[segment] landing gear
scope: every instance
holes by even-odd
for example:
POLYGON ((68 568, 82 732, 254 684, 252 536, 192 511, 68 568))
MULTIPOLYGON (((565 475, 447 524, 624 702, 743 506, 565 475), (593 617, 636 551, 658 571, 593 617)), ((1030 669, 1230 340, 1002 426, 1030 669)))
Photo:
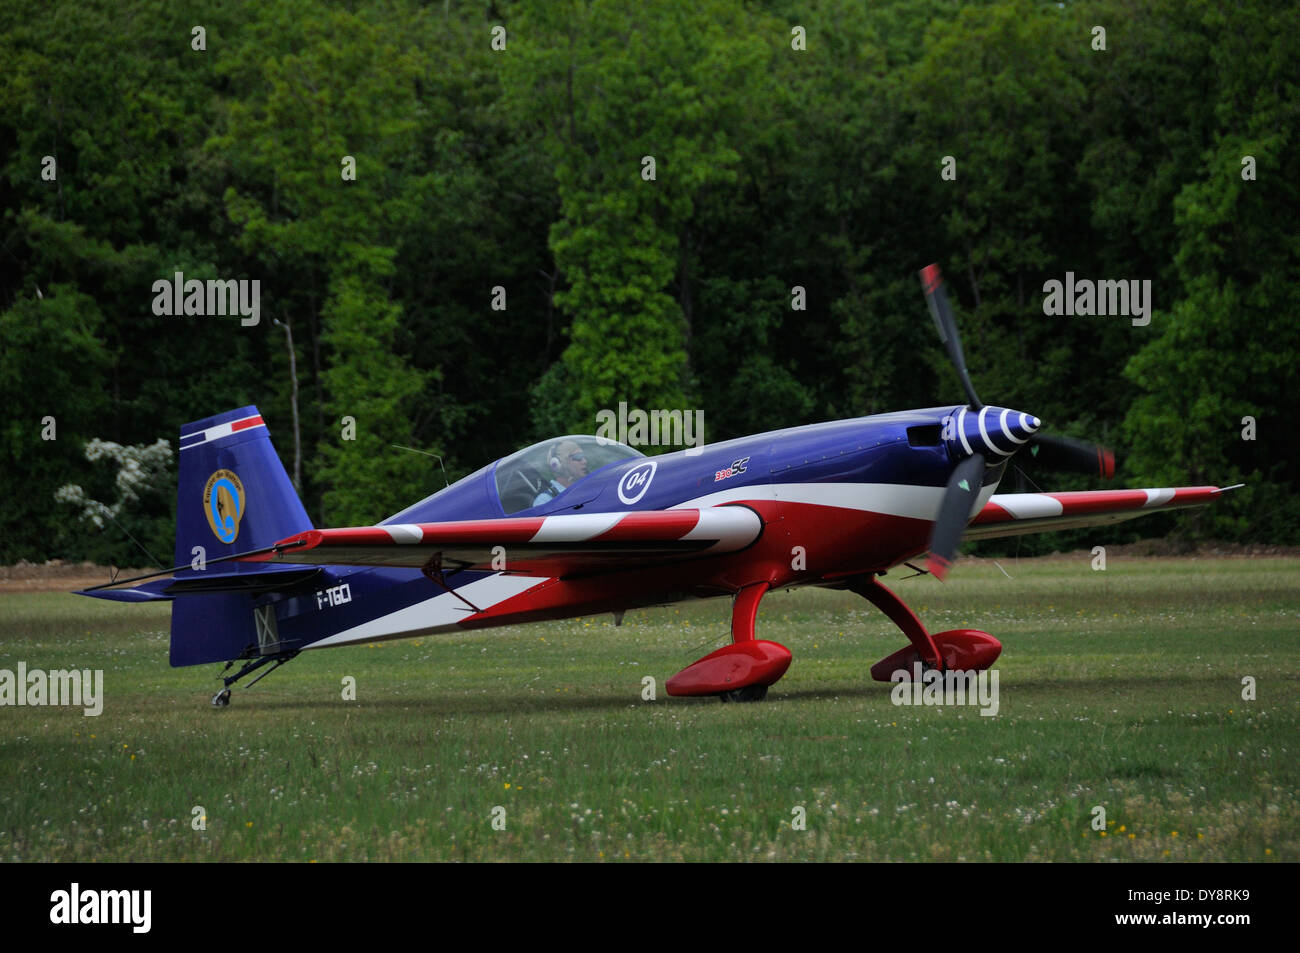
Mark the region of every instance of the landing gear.
POLYGON ((929 633, 913 612, 892 592, 884 586, 872 574, 849 579, 848 588, 867 599, 884 612, 910 640, 908 645, 875 664, 870 671, 874 680, 884 682, 895 681, 897 673, 903 673, 909 681, 929 671, 979 671, 989 668, 996 660, 1002 649, 1000 641, 982 631, 970 629, 954 630, 933 634, 929 633))
POLYGON ((668 694, 674 696, 717 696, 724 702, 740 702, 761 701, 766 695, 768 686, 780 679, 789 667, 792 655, 787 648, 776 642, 754 639, 754 624, 759 602, 770 586, 766 581, 744 586, 736 595, 732 613, 732 633, 733 643, 713 652, 674 675, 666 684, 668 694))
MULTIPOLYGON (((240 679, 266 665, 272 664, 271 668, 261 674, 245 687, 251 687, 268 674, 295 657, 299 652, 296 650, 261 656, 248 662, 234 675, 223 678, 225 688, 212 697, 211 703, 214 708, 224 708, 229 706, 231 697, 231 686, 240 679)), ((223 671, 229 670, 237 660, 231 660, 223 671)))

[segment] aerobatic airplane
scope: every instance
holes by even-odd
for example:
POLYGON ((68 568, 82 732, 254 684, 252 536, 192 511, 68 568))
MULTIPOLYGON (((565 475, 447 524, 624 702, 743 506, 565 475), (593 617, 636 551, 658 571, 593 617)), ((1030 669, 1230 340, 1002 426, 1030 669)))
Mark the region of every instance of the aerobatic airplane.
POLYGON ((791 428, 652 457, 610 439, 576 435, 545 441, 494 462, 372 527, 314 529, 275 451, 257 407, 247 406, 181 427, 175 569, 86 589, 85 595, 124 601, 172 600, 170 659, 172 666, 227 662, 213 705, 226 706, 234 682, 270 664, 258 679, 305 650, 604 613, 717 596, 732 597, 731 642, 678 672, 665 685, 672 696, 716 695, 726 701, 761 700, 792 662, 787 647, 755 636, 756 609, 769 590, 809 585, 852 590, 873 603, 901 629, 909 643, 870 669, 883 682, 898 669, 983 670, 996 661, 1002 645, 987 633, 967 628, 931 634, 905 604, 878 580, 886 571, 928 553, 927 571, 943 579, 963 538, 987 538, 1121 521, 1159 510, 1207 504, 1224 490, 1213 486, 1050 493, 996 493, 1011 457, 1026 449, 1045 467, 1113 475, 1114 455, 1102 447, 1041 432, 1038 417, 981 403, 973 388, 937 266, 920 272, 929 309, 968 398, 967 404, 905 411, 791 428))

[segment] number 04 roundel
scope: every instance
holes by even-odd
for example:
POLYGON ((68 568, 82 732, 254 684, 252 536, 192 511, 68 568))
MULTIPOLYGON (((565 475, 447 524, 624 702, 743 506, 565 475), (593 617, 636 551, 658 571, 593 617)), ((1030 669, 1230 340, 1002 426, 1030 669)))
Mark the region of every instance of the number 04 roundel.
POLYGON ((639 501, 645 494, 649 487, 657 468, 657 461, 647 461, 636 466, 626 472, 618 484, 617 490, 620 501, 626 505, 632 505, 639 501))
POLYGON ((222 543, 229 544, 234 542, 238 535, 240 522, 245 511, 245 491, 237 475, 229 470, 221 469, 213 473, 206 482, 203 493, 203 506, 208 523, 214 534, 222 543))

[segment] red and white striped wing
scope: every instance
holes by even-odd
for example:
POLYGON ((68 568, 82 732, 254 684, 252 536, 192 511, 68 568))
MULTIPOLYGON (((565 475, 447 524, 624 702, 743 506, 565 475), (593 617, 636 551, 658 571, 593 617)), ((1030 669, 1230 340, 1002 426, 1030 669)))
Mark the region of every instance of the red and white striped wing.
POLYGON ((963 539, 983 539, 1112 523, 1135 518, 1155 511, 1205 505, 1213 501, 1225 489, 1211 486, 1172 488, 1041 493, 994 494, 963 533, 963 539))
POLYGON ((743 506, 721 506, 708 509, 605 513, 414 524, 389 524, 367 527, 309 530, 278 542, 275 552, 249 557, 249 561, 269 561, 294 564, 347 565, 421 568, 440 561, 444 568, 504 569, 508 572, 552 576, 646 566, 744 549, 758 538, 763 522, 753 510, 743 506))

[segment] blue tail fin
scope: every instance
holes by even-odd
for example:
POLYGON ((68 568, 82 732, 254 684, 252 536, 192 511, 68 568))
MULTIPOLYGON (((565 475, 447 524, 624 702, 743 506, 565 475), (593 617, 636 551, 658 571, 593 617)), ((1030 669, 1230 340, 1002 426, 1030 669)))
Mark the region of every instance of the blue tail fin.
MULTIPOLYGON (((284 468, 273 447, 267 429, 256 406, 249 406, 184 425, 180 434, 175 566, 190 564, 196 557, 194 547, 201 546, 206 560, 264 548, 284 538, 313 527, 284 468)), ((246 567, 255 571, 256 564, 246 567)))
MULTIPOLYGON (((180 435, 175 566, 191 566, 201 557, 205 561, 268 547, 281 539, 312 528, 312 524, 270 440, 269 433, 256 406, 248 406, 182 426, 180 435)), ((231 660, 259 640, 252 596, 241 594, 178 595, 174 596, 171 632, 171 662, 172 666, 231 660)), ((267 572, 265 564, 232 562, 202 570, 186 569, 175 572, 175 580, 202 579, 214 574, 260 575, 267 572)))

